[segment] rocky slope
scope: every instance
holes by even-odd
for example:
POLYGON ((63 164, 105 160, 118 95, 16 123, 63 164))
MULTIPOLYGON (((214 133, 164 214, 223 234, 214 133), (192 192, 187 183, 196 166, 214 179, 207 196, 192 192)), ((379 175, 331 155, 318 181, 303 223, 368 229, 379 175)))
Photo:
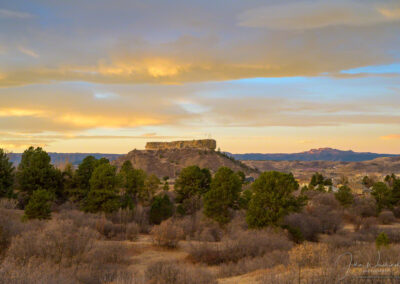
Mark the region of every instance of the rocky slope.
POLYGON ((221 153, 210 150, 203 150, 191 148, 183 148, 181 149, 142 150, 134 150, 125 155, 120 157, 113 162, 115 165, 120 166, 127 160, 131 161, 134 168, 140 168, 148 173, 157 175, 159 177, 169 176, 171 178, 175 178, 183 168, 192 165, 196 165, 202 168, 208 168, 214 173, 219 167, 224 166, 228 167, 235 171, 242 170, 246 175, 256 174, 256 171, 245 165, 239 161, 233 159, 221 153))

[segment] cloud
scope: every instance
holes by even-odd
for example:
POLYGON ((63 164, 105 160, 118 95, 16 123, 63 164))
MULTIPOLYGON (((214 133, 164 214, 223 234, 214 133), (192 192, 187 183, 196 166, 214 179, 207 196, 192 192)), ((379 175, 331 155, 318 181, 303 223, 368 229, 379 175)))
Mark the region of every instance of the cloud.
POLYGON ((251 9, 246 11, 239 16, 239 25, 249 27, 261 27, 273 29, 292 30, 301 30, 321 28, 332 26, 366 26, 400 20, 400 6, 393 3, 390 7, 386 7, 381 4, 372 2, 368 3, 364 1, 298 1, 290 3, 284 3, 251 9))
POLYGON ((0 9, 0 18, 4 18, 19 19, 25 19, 32 18, 33 16, 32 14, 24 12, 8 10, 6 9, 0 9))
POLYGON ((396 140, 400 139, 400 134, 392 134, 388 135, 379 137, 384 140, 396 140))
POLYGON ((40 56, 37 53, 32 50, 22 46, 19 46, 18 49, 20 52, 24 54, 34 58, 38 58, 40 56))
MULTIPOLYGON (((400 45, 400 39, 396 36, 400 28, 395 4, 383 4, 372 2, 325 1, 316 3, 295 1, 259 10, 253 1, 234 2, 228 7, 216 6, 211 9, 211 4, 205 2, 201 7, 191 2, 184 3, 172 1, 169 5, 159 1, 153 3, 129 5, 125 1, 111 7, 105 3, 95 12, 85 5, 80 5, 72 1, 65 8, 52 3, 52 17, 45 15, 29 23, 16 23, 0 27, 0 41, 8 53, 0 69, 0 87, 4 87, 74 81, 108 84, 184 84, 193 82, 221 81, 260 77, 315 76, 350 76, 338 74, 342 71, 363 66, 392 63, 397 58, 396 47, 400 45), (238 14, 247 15, 245 11, 273 13, 274 17, 266 21, 288 29, 253 29, 236 24, 238 14), (12 58, 21 56, 21 52, 38 60, 17 61, 12 58), (191 17, 179 14, 174 7, 186 11, 192 10, 191 17), (158 12, 157 5, 169 13, 160 13, 159 17, 147 16, 158 12), (311 21, 302 19, 310 13, 311 21), (306 28, 301 33, 295 28, 306 28), (194 26, 193 18, 200 22, 194 26), (323 32, 316 27, 325 27, 323 32), (290 23, 284 22, 285 16, 290 23), (347 27, 338 24, 347 23, 347 27), (275 21, 278 16, 283 19, 275 21), (109 22, 114 25, 104 25, 109 22)), ((247 16, 249 20, 258 18, 247 16)))

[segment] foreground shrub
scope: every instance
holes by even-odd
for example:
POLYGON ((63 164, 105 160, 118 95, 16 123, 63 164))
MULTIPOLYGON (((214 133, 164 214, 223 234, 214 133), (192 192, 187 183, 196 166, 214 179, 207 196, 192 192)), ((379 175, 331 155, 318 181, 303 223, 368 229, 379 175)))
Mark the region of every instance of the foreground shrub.
POLYGON ((303 212, 304 213, 297 213, 291 214, 285 217, 284 224, 286 228, 287 228, 291 235, 292 240, 296 242, 300 242, 304 240, 313 241, 318 241, 318 236, 321 232, 321 224, 319 219, 303 212))
POLYGON ((384 210, 386 211, 382 211, 378 217, 379 222, 382 224, 392 224, 396 219, 392 211, 384 210))
POLYGON ((21 234, 12 239, 11 245, 7 253, 7 257, 13 260, 18 264, 23 265, 27 264, 32 258, 40 259, 61 265, 70 266, 81 262, 83 257, 92 249, 95 238, 97 237, 96 232, 88 228, 78 228, 70 221, 53 220, 48 222, 42 231, 28 231, 21 234))
POLYGON ((158 262, 151 265, 147 269, 145 275, 146 275, 146 279, 149 283, 166 284, 210 284, 217 283, 215 277, 206 269, 200 267, 196 267, 181 263, 175 262, 158 262))
POLYGON ((289 258, 291 263, 300 267, 316 267, 321 265, 323 261, 327 259, 328 250, 328 246, 325 244, 318 244, 305 242, 305 243, 296 246, 291 249, 289 253, 289 258))
POLYGON ((237 232, 237 234, 224 239, 218 243, 206 243, 206 242, 191 244, 189 251, 191 258, 196 262, 201 262, 210 265, 231 262, 236 262, 247 257, 255 257, 262 256, 269 252, 276 250, 282 251, 286 251, 290 249, 292 245, 286 236, 282 233, 276 233, 270 230, 263 230, 261 231, 249 231, 237 232))
POLYGON ((263 269, 271 268, 278 265, 289 265, 289 255, 287 251, 277 250, 273 251, 268 253, 263 256, 255 257, 248 257, 241 259, 237 262, 233 262, 223 263, 219 266, 218 277, 228 277, 245 274, 256 270, 263 269))
POLYGON ((178 244, 178 243, 183 237, 183 230, 179 227, 170 219, 169 220, 163 221, 160 225, 154 226, 151 232, 152 237, 153 241, 156 245, 171 248, 176 248, 178 244))

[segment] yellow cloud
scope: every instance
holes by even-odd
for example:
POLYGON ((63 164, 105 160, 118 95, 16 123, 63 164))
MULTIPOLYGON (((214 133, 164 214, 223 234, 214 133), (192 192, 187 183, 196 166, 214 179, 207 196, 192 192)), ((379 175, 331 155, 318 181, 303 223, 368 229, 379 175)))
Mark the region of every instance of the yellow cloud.
POLYGON ((389 19, 400 19, 400 8, 394 9, 381 8, 377 10, 384 16, 389 19))
POLYGON ((63 115, 55 117, 55 121, 58 121, 64 123, 69 123, 74 125, 78 127, 86 128, 107 127, 134 127, 146 125, 154 125, 161 124, 163 121, 156 119, 152 118, 140 117, 113 117, 97 115, 92 115, 70 114, 63 114, 63 115))
POLYGON ((384 140, 391 140, 400 139, 400 134, 392 134, 388 135, 379 137, 384 140))
POLYGON ((28 109, 14 108, 0 109, 0 116, 15 116, 19 117, 24 116, 40 116, 44 115, 44 112, 41 110, 28 109))

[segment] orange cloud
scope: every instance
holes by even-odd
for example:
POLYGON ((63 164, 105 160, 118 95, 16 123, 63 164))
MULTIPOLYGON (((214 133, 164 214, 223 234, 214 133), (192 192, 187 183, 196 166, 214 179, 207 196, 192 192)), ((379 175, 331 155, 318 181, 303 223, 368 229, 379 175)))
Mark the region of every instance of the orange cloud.
POLYGON ((391 140, 400 139, 400 134, 392 134, 388 135, 379 137, 384 140, 391 140))

